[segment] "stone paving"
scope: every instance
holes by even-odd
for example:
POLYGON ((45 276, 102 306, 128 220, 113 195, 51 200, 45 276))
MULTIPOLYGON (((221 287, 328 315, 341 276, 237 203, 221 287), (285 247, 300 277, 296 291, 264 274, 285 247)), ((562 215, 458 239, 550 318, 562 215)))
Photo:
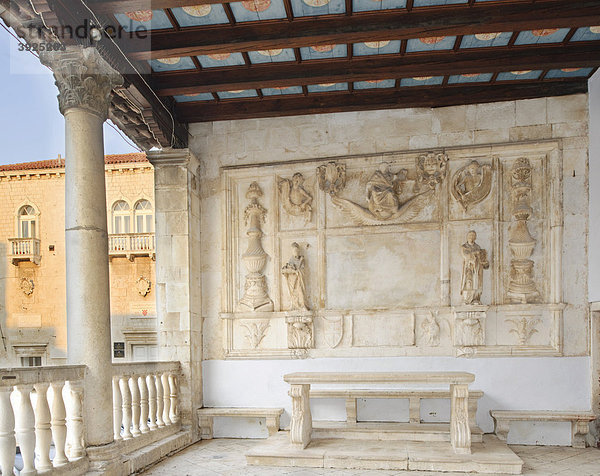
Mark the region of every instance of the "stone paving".
MULTIPOLYGON (((264 440, 232 439, 214 439, 202 441, 170 457, 144 472, 144 476, 163 476, 168 475, 191 476, 242 476, 311 475, 344 476, 387 476, 396 475, 429 476, 438 475, 451 476, 465 473, 410 472, 406 471, 314 469, 303 468, 252 466, 246 466, 245 453, 264 440)), ((523 474, 529 476, 600 476, 600 450, 593 448, 580 449, 568 447, 534 446, 518 446, 514 445, 510 447, 524 460, 523 474)))

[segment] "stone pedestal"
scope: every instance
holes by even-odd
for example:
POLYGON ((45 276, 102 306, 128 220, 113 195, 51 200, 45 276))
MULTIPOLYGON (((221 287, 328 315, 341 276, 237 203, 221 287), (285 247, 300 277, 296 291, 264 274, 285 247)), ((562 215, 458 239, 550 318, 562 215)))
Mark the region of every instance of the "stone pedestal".
POLYGON ((66 308, 67 312, 68 359, 71 364, 85 364, 87 368, 83 405, 86 422, 84 439, 88 446, 104 445, 113 441, 112 408, 112 382, 108 244, 103 137, 103 124, 107 117, 112 88, 122 83, 122 78, 103 60, 95 49, 72 46, 63 51, 40 53, 40 60, 53 70, 59 92, 59 108, 65 119, 66 160, 65 165, 66 308))
POLYGON ((453 346, 458 347, 468 347, 481 346, 485 345, 485 320, 488 306, 480 305, 466 305, 454 308, 453 346))

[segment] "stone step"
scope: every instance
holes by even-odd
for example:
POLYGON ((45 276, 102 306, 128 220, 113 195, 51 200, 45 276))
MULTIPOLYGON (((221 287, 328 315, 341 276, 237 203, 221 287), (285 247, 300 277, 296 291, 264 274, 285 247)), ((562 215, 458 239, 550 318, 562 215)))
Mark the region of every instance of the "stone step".
MULTIPOLYGON (((410 441, 427 441, 450 442, 450 432, 449 423, 425 423, 383 422, 366 422, 350 423, 338 421, 313 421, 313 427, 312 438, 337 438, 371 440, 410 441)), ((477 427, 471 428, 472 436, 472 442, 482 442, 483 431, 477 427)))
POLYGON ((407 470, 441 472, 459 472, 521 474, 523 461, 511 451, 505 443, 490 435, 486 435, 482 442, 473 444, 471 454, 459 455, 454 453, 449 443, 441 442, 383 441, 330 438, 326 439, 313 439, 306 449, 300 449, 290 444, 288 432, 280 431, 277 435, 256 446, 245 455, 249 465, 299 467, 310 468, 329 468, 367 470, 376 469, 392 471, 407 470))

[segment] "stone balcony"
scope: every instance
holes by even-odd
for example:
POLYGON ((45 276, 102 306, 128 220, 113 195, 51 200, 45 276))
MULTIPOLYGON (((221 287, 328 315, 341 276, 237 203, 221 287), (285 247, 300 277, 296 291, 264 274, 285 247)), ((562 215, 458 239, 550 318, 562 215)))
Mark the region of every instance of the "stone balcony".
POLYGON ((20 261, 30 261, 39 266, 41 256, 40 253, 40 240, 36 238, 9 238, 9 252, 8 257, 11 261, 13 265, 17 265, 20 261))
POLYGON ((109 235, 109 256, 111 259, 115 257, 125 257, 132 261, 137 257, 149 257, 155 260, 155 237, 154 233, 128 233, 126 234, 113 234, 109 235))

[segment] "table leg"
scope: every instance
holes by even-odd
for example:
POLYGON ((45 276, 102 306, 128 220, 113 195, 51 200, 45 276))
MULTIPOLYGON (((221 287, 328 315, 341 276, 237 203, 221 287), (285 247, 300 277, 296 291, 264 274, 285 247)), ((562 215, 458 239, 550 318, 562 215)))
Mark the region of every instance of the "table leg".
POLYGON ((305 448, 311 442, 312 424, 312 416, 311 416, 309 395, 310 389, 310 384, 306 384, 296 385, 292 384, 289 393, 292 399, 292 415, 290 429, 290 438, 292 444, 305 448))
POLYGON ((451 402, 450 435, 451 443, 455 453, 460 454, 471 454, 471 432, 469 424, 468 401, 468 385, 464 384, 450 384, 451 402))

